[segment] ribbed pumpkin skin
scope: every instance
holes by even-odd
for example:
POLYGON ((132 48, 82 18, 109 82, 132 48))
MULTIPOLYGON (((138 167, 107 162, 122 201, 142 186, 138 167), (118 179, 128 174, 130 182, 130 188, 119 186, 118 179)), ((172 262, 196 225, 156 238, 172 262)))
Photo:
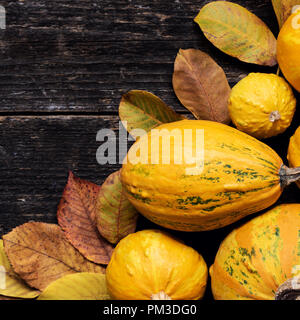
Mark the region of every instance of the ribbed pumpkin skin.
POLYGON ((107 284, 111 297, 118 300, 150 300, 151 295, 163 291, 174 300, 194 300, 202 298, 205 291, 208 273, 207 267, 205 262, 200 254, 192 248, 187 246, 165 233, 157 230, 144 230, 129 235, 120 241, 116 247, 106 271, 107 284))
MULTIPOLYGON (((127 193, 128 198, 141 214, 150 220, 162 226, 172 229, 186 231, 200 231, 216 229, 232 223, 250 214, 264 209, 276 202, 282 192, 280 184, 279 171, 283 161, 271 148, 252 137, 231 127, 216 122, 196 120, 185 120, 162 125, 157 129, 178 129, 180 133, 185 129, 192 129, 193 133, 198 129, 204 129, 204 171, 198 175, 186 175, 186 168, 192 168, 196 165, 185 164, 175 164, 172 151, 170 164, 141 164, 133 164, 131 160, 124 163, 121 172, 121 179, 127 193)), ((151 150, 151 132, 135 143, 142 145, 148 142, 149 150, 151 150)), ((128 152, 129 159, 134 159, 134 146, 128 152)), ((196 139, 193 139, 192 149, 195 153, 196 139)), ((175 139, 171 139, 171 151, 174 146, 175 139)), ((149 151, 148 160, 151 161, 149 151)), ((160 153, 159 157, 165 156, 160 153)))
MULTIPOLYGON (((293 136, 291 137, 289 146, 288 151, 288 158, 290 166, 295 168, 296 167, 300 167, 300 127, 298 127, 298 128, 293 136)), ((298 187, 300 188, 300 182, 297 182, 298 187)))
POLYGON ((213 294, 216 300, 274 300, 275 293, 279 286, 287 280, 292 278, 300 274, 300 204, 288 204, 278 206, 266 213, 255 218, 241 227, 230 233, 222 243, 216 256, 214 264, 210 267, 211 282, 213 294))

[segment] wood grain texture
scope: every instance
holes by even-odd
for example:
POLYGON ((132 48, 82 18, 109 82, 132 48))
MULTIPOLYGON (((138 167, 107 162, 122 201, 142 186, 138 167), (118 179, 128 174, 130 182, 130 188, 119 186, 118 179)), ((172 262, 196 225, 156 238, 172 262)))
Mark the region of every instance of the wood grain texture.
MULTIPOLYGON (((179 49, 197 48, 209 53, 226 71, 231 86, 251 70, 268 70, 247 65, 225 55, 208 42, 193 19, 208 0, 178 0, 174 1, 158 0, 149 2, 144 0, 62 0, 27 0, 25 1, 2 1, 1 5, 5 6, 7 13, 7 30, 0 30, 0 112, 7 113, 14 111, 23 112, 116 112, 122 94, 133 89, 139 89, 151 91, 177 110, 185 110, 174 95, 171 82, 174 60, 179 49)), ((276 34, 277 24, 271 1, 266 0, 258 3, 252 0, 242 1, 235 1, 251 10, 266 22, 276 34)))
POLYGON ((67 181, 69 169, 82 178, 100 184, 105 179, 107 174, 116 170, 120 166, 100 166, 96 160, 96 152, 101 143, 96 141, 96 133, 102 128, 117 128, 117 118, 109 116, 85 116, 66 116, 60 117, 56 116, 42 117, 30 116, 26 117, 0 117, 1 146, 0 189, 2 207, 0 211, 0 233, 7 231, 13 227, 30 219, 41 220, 47 222, 55 220, 56 210, 57 205, 67 181), (46 204, 49 200, 51 204, 50 207, 46 204))

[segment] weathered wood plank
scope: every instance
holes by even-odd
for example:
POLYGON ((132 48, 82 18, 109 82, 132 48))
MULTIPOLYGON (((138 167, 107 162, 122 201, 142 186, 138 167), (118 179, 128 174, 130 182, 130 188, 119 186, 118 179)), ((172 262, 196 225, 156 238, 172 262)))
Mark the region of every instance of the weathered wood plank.
POLYGON ((31 219, 39 219, 43 221, 54 221, 56 208, 68 175, 69 169, 83 178, 100 184, 110 172, 118 169, 119 165, 101 166, 96 162, 96 152, 101 143, 96 141, 96 134, 100 128, 117 128, 118 118, 106 116, 72 117, 65 116, 63 117, 0 117, 0 130, 1 134, 0 143, 0 230, 1 234, 14 226, 31 219))
MULTIPOLYGON (((132 89, 143 89, 153 92, 178 110, 184 112, 173 92, 171 81, 174 60, 179 48, 198 48, 207 52, 223 66, 232 86, 244 75, 251 71, 270 71, 275 70, 246 64, 227 56, 211 45, 205 38, 197 25, 193 22, 193 18, 207 1, 178 0, 174 1, 156 0, 150 3, 144 0, 110 1, 83 0, 45 1, 30 0, 32 1, 2 1, 7 10, 7 30, 0 30, 0 114, 13 111, 24 112, 116 112, 122 94, 132 89)), ((253 1, 237 1, 263 18, 276 33, 276 19, 272 10, 270 1, 263 1, 258 4, 253 1)))
MULTIPOLYGON (((155 0, 150 2, 143 0, 120 0, 116 1, 104 0, 54 0, 50 1, 44 0, 32 0, 28 1, 2 1, 2 5, 6 7, 8 16, 7 21, 10 27, 6 33, 11 41, 14 37, 18 42, 22 39, 20 35, 29 40, 45 40, 45 38, 57 40, 59 36, 64 40, 64 36, 72 35, 72 41, 85 39, 89 41, 136 40, 183 40, 198 39, 198 33, 193 19, 201 8, 211 0, 177 0, 173 1, 155 0)), ((276 21, 270 21, 270 16, 274 17, 270 1, 236 0, 235 2, 254 12, 261 18, 267 21, 276 32, 276 21)))
MULTIPOLYGON (((1 73, 0 78, 0 112, 4 113, 12 111, 32 112, 36 111, 41 112, 65 111, 74 112, 117 112, 121 96, 128 91, 134 89, 146 90, 154 93, 177 110, 182 112, 186 111, 181 105, 173 92, 172 83, 173 64, 179 48, 191 48, 198 47, 196 43, 182 42, 147 42, 146 44, 134 42, 136 52, 125 43, 104 43, 108 47, 107 52, 100 56, 94 57, 88 55, 81 57, 81 62, 72 60, 61 59, 61 64, 49 61, 41 63, 4 65, 0 66, 1 73), (110 48, 118 46, 118 52, 108 59, 110 48)), ((224 69, 232 86, 245 75, 253 71, 270 71, 270 69, 236 62, 235 60, 221 53, 216 60, 224 69)), ((202 49, 211 54, 215 50, 212 46, 202 49)))

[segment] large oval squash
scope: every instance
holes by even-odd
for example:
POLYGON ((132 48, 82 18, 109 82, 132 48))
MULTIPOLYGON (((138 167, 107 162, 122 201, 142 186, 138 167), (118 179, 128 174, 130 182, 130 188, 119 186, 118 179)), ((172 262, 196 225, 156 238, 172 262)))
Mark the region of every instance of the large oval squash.
POLYGON ((284 186, 298 177, 295 173, 283 165, 281 158, 270 147, 250 136, 231 127, 216 122, 197 120, 184 120, 159 126, 156 131, 151 131, 136 141, 129 151, 126 158, 121 171, 121 180, 128 197, 137 210, 150 220, 162 226, 176 230, 189 231, 201 231, 219 228, 232 223, 247 215, 264 209, 275 203, 280 196, 284 186), (192 161, 192 155, 198 161, 192 161), (181 153, 183 161, 179 159, 181 153))
MULTIPOLYGON (((274 300, 276 293, 281 294, 283 290, 293 292, 293 281, 297 284, 297 278, 300 274, 300 204, 279 205, 268 212, 253 219, 229 234, 220 246, 213 265, 210 269, 212 291, 215 299, 220 300, 274 300)), ((298 292, 294 292, 299 298, 299 289, 298 292)))

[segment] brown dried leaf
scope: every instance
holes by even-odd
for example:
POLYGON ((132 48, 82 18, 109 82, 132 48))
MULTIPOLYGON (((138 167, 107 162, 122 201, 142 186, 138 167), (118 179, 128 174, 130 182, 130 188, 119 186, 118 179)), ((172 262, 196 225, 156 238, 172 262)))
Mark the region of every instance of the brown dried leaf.
POLYGON ((64 233, 58 225, 38 222, 29 222, 15 228, 9 233, 3 236, 5 252, 15 272, 25 281, 31 286, 40 290, 44 289, 53 281, 65 275, 80 272, 104 273, 105 269, 101 266, 93 263, 85 259, 70 243, 66 238, 64 233))
POLYGON ((113 249, 113 246, 105 239, 100 235, 92 217, 92 214, 95 208, 97 196, 101 188, 97 185, 85 180, 80 179, 74 176, 72 172, 70 172, 68 182, 66 186, 61 200, 59 205, 57 214, 58 222, 64 231, 67 238, 75 248, 79 250, 84 257, 96 263, 105 264, 109 263, 113 249))
POLYGON ((208 55, 200 50, 192 49, 184 50, 180 49, 175 60, 173 78, 173 87, 176 94, 181 103, 198 119, 215 121, 228 124, 230 122, 230 118, 228 108, 228 100, 231 90, 224 72, 222 68, 208 55))
POLYGON ((104 182, 99 193, 96 206, 95 215, 99 231, 106 239, 112 243, 116 243, 129 234, 134 232, 136 228, 136 223, 138 215, 137 211, 129 201, 124 192, 120 179, 120 170, 111 174, 104 182))
POLYGON ((272 0, 272 3, 278 22, 280 29, 291 14, 293 7, 297 5, 300 5, 300 1, 298 0, 272 0))
POLYGON ((4 249, 3 242, 4 241, 0 240, 0 296, 0 300, 2 295, 6 297, 31 299, 37 297, 40 293, 40 291, 34 289, 28 286, 14 271, 6 255, 4 249))

